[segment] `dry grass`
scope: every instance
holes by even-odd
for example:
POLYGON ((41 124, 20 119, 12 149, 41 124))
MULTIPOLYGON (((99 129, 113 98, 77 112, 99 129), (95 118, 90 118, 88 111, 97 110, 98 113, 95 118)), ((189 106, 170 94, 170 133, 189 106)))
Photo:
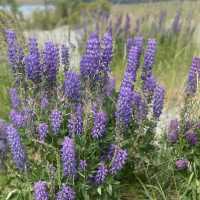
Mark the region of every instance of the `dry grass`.
POLYGON ((194 20, 196 21, 200 20, 199 9, 200 11, 200 1, 197 2, 189 0, 182 2, 174 0, 175 1, 166 2, 150 3, 146 3, 122 5, 113 5, 111 11, 113 18, 120 15, 121 14, 123 15, 129 13, 129 16, 130 14, 132 20, 131 21, 134 26, 137 19, 147 15, 152 19, 153 18, 158 18, 159 16, 160 10, 167 10, 167 12, 168 16, 171 20, 176 14, 177 9, 182 11, 182 16, 184 17, 188 17, 188 15, 192 14, 194 20))

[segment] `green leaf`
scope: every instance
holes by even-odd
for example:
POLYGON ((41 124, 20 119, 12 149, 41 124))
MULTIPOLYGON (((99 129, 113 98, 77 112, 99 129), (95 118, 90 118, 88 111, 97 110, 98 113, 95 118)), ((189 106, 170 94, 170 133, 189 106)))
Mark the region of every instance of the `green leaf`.
POLYGON ((14 197, 12 196, 16 194, 20 191, 16 189, 15 189, 10 192, 8 194, 5 200, 8 200, 12 198, 10 197, 14 197))
POLYGON ((107 188, 107 190, 110 196, 111 194, 112 196, 112 185, 110 183, 107 188))
POLYGON ((101 187, 98 187, 97 190, 98 193, 101 197, 102 191, 101 187))

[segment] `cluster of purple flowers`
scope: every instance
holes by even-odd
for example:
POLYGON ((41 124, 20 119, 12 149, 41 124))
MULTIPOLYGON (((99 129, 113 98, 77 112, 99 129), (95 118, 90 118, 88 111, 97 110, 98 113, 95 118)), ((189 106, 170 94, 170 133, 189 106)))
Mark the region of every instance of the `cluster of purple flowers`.
POLYGON ((198 139, 197 135, 194 131, 190 130, 186 132, 185 135, 186 140, 188 143, 188 144, 192 145, 196 145, 198 141, 198 139))
POLYGON ((59 192, 57 193, 56 200, 75 200, 75 193, 73 189, 71 187, 67 186, 63 186, 59 192))
POLYGON ((27 77, 35 83, 37 83, 41 81, 42 73, 42 66, 40 60, 40 55, 36 38, 30 38, 29 41, 29 56, 28 54, 25 58, 26 71, 27 77))
POLYGON ((116 120, 122 123, 127 127, 131 119, 132 113, 132 104, 133 106, 132 100, 133 92, 131 88, 129 87, 122 87, 120 90, 120 91, 117 103, 116 118, 116 120))
POLYGON ((44 65, 43 69, 48 83, 54 85, 56 83, 58 68, 59 56, 59 52, 58 47, 51 42, 46 42, 44 48, 43 54, 44 58, 44 65))
POLYGON ((8 125, 6 129, 6 131, 8 143, 10 147, 12 153, 13 159, 15 163, 17 168, 20 170, 25 170, 26 164, 26 157, 25 153, 24 148, 21 142, 20 136, 16 128, 13 127, 13 125, 8 125))
POLYGON ((200 58, 194 57, 192 61, 192 63, 188 74, 188 78, 186 92, 189 95, 194 95, 196 92, 197 88, 197 84, 198 76, 200 75, 199 71, 200 73, 200 58))
POLYGON ((18 109, 21 103, 20 99, 18 95, 17 89, 15 88, 11 88, 9 91, 11 103, 12 108, 14 109, 18 109))
POLYGON ((106 131, 107 119, 107 114, 104 112, 97 112, 99 113, 95 113, 94 122, 94 126, 92 130, 92 134, 91 132, 93 138, 95 139, 99 139, 100 138, 104 135, 106 131))
POLYGON ((25 123, 25 117, 22 113, 15 110, 11 110, 10 115, 10 119, 14 126, 18 128, 20 128, 24 127, 25 123))
POLYGON ((125 73, 129 73, 131 77, 131 81, 135 81, 136 79, 136 73, 139 66, 138 67, 139 59, 140 59, 139 54, 138 48, 136 45, 134 48, 134 46, 130 49, 128 57, 128 62, 127 66, 126 71, 125 73))
POLYGON ((75 108, 75 112, 71 114, 69 119, 68 122, 69 135, 74 135, 72 134, 81 135, 83 132, 83 109, 81 104, 77 104, 75 108))
POLYGON ((159 118, 162 112, 163 108, 164 99, 165 91, 163 87, 159 86, 158 85, 155 89, 153 97, 153 114, 155 118, 159 118))
POLYGON ((152 73, 152 68, 155 61, 156 51, 156 49, 157 43, 155 39, 149 39, 147 44, 147 48, 144 55, 144 64, 142 77, 144 81, 145 79, 145 78, 151 75, 152 73))
POLYGON ((125 23, 125 27, 124 27, 126 38, 130 33, 130 27, 131 29, 130 20, 131 20, 129 15, 127 13, 125 23))
POLYGON ((91 34, 87 42, 85 55, 82 58, 80 64, 80 68, 81 76, 84 78, 88 79, 88 78, 92 80, 96 80, 98 75, 100 71, 100 44, 99 37, 97 33, 91 33, 91 34))
POLYGON ((81 93, 80 95, 81 89, 81 83, 79 74, 75 72, 69 71, 65 73, 64 90, 65 96, 70 100, 74 101, 78 101, 80 99, 81 93))
POLYGON ((48 131, 48 125, 45 123, 40 123, 38 127, 39 140, 42 141, 44 141, 47 135, 48 131))
POLYGON ((188 168, 189 162, 187 159, 180 159, 176 161, 176 168, 179 170, 184 170, 188 168))
MULTIPOLYGON (((103 112, 105 96, 110 96, 115 89, 115 83, 110 69, 113 53, 113 45, 112 30, 105 33, 100 43, 98 32, 92 33, 87 41, 86 50, 80 62, 80 73, 69 70, 69 50, 64 44, 61 48, 61 62, 64 67, 64 82, 60 85, 57 78, 60 63, 58 46, 51 42, 46 42, 41 55, 36 38, 31 38, 28 45, 29 51, 24 60, 26 76, 29 80, 27 84, 33 85, 35 90, 30 94, 36 98, 29 102, 29 97, 24 101, 19 99, 16 88, 11 89, 10 92, 12 107, 10 114, 12 125, 8 126, 7 130, 8 140, 17 168, 21 169, 25 169, 26 165, 26 157, 17 128, 26 128, 27 117, 23 108, 33 105, 34 120, 33 130, 37 132, 36 136, 41 141, 40 144, 45 146, 50 137, 56 137, 55 142, 56 146, 61 144, 60 154, 63 171, 63 178, 70 182, 78 180, 79 172, 87 172, 83 176, 92 176, 93 183, 100 185, 106 182, 106 177, 116 175, 124 166, 128 158, 127 150, 123 149, 116 139, 115 144, 111 145, 105 159, 98 159, 98 165, 91 166, 89 160, 81 160, 84 156, 78 154, 87 144, 87 139, 100 147, 101 143, 104 143, 103 137, 107 137, 108 119, 107 112, 103 112), (84 94, 87 95, 87 87, 82 96, 82 82, 85 86, 99 82, 105 94, 101 95, 97 91, 97 95, 89 94, 89 102, 84 102, 84 94), (84 112, 87 103, 93 105, 96 103, 92 128, 85 126, 85 116, 89 116, 84 112), (64 131, 61 131, 61 124, 63 129, 67 127, 68 131, 63 141, 60 140, 63 136, 64 131), (66 120, 68 125, 64 124, 66 114, 70 118, 66 120), (76 144, 77 141, 84 142, 84 145, 76 144), (91 173, 87 173, 89 169, 96 169, 91 173), (47 91, 44 83, 50 86, 47 91), (91 136, 86 134, 89 129, 91 136), (49 120, 45 119, 49 114, 49 120), (34 87, 39 83, 42 84, 34 87), (54 135, 50 134, 52 131, 54 135)), ((152 97, 153 113, 156 120, 158 119, 162 112, 164 100, 164 89, 158 85, 152 73, 152 67, 155 61, 156 45, 156 41, 153 39, 148 40, 147 48, 144 58, 144 90, 140 93, 136 91, 135 84, 137 77, 137 72, 140 65, 140 60, 143 50, 143 37, 136 36, 131 42, 128 48, 128 54, 127 65, 122 83, 120 89, 116 105, 116 124, 121 123, 124 128, 128 127, 132 119, 136 119, 139 125, 147 118, 148 110, 148 103, 144 91, 149 93, 152 97)), ((49 199, 47 183, 39 180, 34 186, 35 200, 45 200, 49 199)), ((73 188, 63 185, 60 190, 56 195, 57 200, 67 199, 71 200, 75 199, 75 192, 73 188)), ((194 137, 191 133, 185 136, 190 144, 194 144, 194 137)), ((127 31, 127 38, 130 26, 130 19, 127 15, 126 25, 127 31)), ((90 118, 87 119, 90 123, 90 118)))
POLYGON ((127 66, 121 86, 117 103, 116 115, 117 121, 122 123, 127 126, 130 122, 133 111, 133 106, 135 112, 137 121, 140 122, 147 116, 147 105, 148 99, 152 100, 153 108, 153 114, 156 119, 159 119, 163 109, 164 100, 165 92, 164 88, 158 85, 152 73, 152 68, 155 61, 156 47, 156 43, 155 39, 149 39, 148 42, 144 57, 144 64, 142 76, 143 82, 143 91, 145 98, 138 94, 134 89, 134 82, 137 76, 137 70, 140 64, 140 58, 142 50, 143 40, 141 37, 136 37, 133 39, 128 41, 128 62, 127 66))
POLYGON ((174 119, 170 121, 170 123, 168 133, 168 138, 169 142, 174 143, 176 143, 178 139, 179 128, 179 124, 177 119, 174 119))
POLYGON ((153 75, 151 75, 147 77, 146 78, 144 81, 143 89, 145 93, 151 97, 153 94, 157 84, 155 79, 153 75))
POLYGON ((48 191, 47 183, 43 181, 39 181, 35 183, 34 186, 34 196, 35 200, 49 200, 49 196, 48 191))
POLYGON ((112 77, 108 77, 108 79, 105 86, 105 92, 108 97, 111 96, 112 96, 113 91, 114 93, 115 87, 115 79, 112 77))
POLYGON ((140 123, 146 118, 147 114, 147 104, 144 98, 142 98, 141 94, 137 93, 138 92, 133 91, 133 104, 135 117, 137 122, 140 123))
POLYGON ((50 119, 51 123, 51 127, 52 129, 54 134, 57 134, 59 131, 61 124, 62 120, 62 116, 61 112, 56 109, 52 111, 51 114, 50 119))
POLYGON ((128 157, 128 155, 127 151, 122 149, 116 145, 111 145, 108 157, 112 162, 111 161, 111 166, 109 170, 111 174, 115 174, 120 170, 122 169, 128 157))
POLYGON ((93 177, 95 184, 99 185, 103 183, 104 182, 106 177, 108 173, 108 169, 106 167, 103 163, 100 163, 97 169, 96 169, 94 177, 93 177))
POLYGON ((62 145, 61 154, 62 159, 63 167, 64 176, 72 177, 76 175, 77 171, 76 166, 76 162, 75 147, 73 139, 69 138, 70 137, 65 137, 64 141, 62 145))
POLYGON ((48 99, 46 95, 45 95, 41 97, 40 104, 41 109, 44 110, 48 107, 49 103, 48 99))
MULTIPOLYGON (((138 51, 138 56, 139 57, 141 56, 143 48, 143 37, 139 36, 137 36, 133 38, 128 38, 127 43, 127 55, 128 55, 130 50, 131 50, 132 47, 137 47, 138 51)), ((138 62, 138 68, 140 64, 140 63, 141 62, 138 62)), ((140 59, 138 58, 138 60, 139 61, 140 59)))
POLYGON ((65 68, 65 70, 66 72, 69 66, 69 49, 66 45, 62 45, 61 50, 61 61, 65 68))
POLYGON ((8 53, 7 51, 8 56, 8 60, 10 65, 11 65, 13 72, 16 73, 23 62, 24 55, 23 50, 19 45, 17 41, 16 34, 14 31, 10 30, 6 30, 6 32, 5 32, 8 48, 8 53))
POLYGON ((176 34, 180 32, 181 28, 181 25, 180 20, 181 14, 180 10, 178 10, 172 24, 172 29, 173 33, 177 33, 176 34))
POLYGON ((102 43, 103 43, 102 46, 103 44, 102 51, 103 51, 102 54, 101 58, 102 60, 102 64, 104 69, 102 70, 106 71, 110 71, 109 64, 111 63, 113 54, 113 46, 112 37, 112 33, 113 32, 109 31, 105 33, 102 43))

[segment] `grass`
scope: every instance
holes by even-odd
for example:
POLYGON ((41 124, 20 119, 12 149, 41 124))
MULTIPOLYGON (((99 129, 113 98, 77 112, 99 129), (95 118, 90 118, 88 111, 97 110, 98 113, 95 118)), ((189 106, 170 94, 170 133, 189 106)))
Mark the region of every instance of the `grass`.
POLYGON ((192 11, 192 17, 193 15, 195 21, 199 20, 200 16, 198 15, 198 11, 200 8, 200 2, 196 1, 192 1, 188 0, 182 2, 175 0, 173 1, 166 2, 168 1, 166 1, 154 3, 142 3, 138 4, 118 5, 117 4, 112 6, 112 11, 111 11, 114 17, 117 16, 119 16, 121 14, 125 14, 129 13, 131 16, 133 20, 131 21, 134 23, 136 19, 141 17, 147 14, 151 17, 160 15, 159 14, 160 10, 166 10, 168 11, 168 15, 172 18, 176 15, 176 11, 179 9, 183 10, 182 11, 182 16, 185 17, 187 17, 192 11))
POLYGON ((11 78, 10 73, 8 69, 8 65, 7 64, 3 62, 4 63, 0 63, 0 118, 8 119, 8 113, 10 108, 9 107, 8 90, 10 88, 11 84, 11 78))

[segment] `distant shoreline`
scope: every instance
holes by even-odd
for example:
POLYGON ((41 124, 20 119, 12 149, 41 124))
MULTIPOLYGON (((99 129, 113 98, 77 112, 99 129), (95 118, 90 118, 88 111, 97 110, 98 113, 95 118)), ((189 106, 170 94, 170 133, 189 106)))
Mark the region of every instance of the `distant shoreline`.
POLYGON ((24 4, 29 5, 36 5, 41 4, 39 5, 44 4, 44 0, 16 0, 16 2, 20 5, 26 5, 24 4))

